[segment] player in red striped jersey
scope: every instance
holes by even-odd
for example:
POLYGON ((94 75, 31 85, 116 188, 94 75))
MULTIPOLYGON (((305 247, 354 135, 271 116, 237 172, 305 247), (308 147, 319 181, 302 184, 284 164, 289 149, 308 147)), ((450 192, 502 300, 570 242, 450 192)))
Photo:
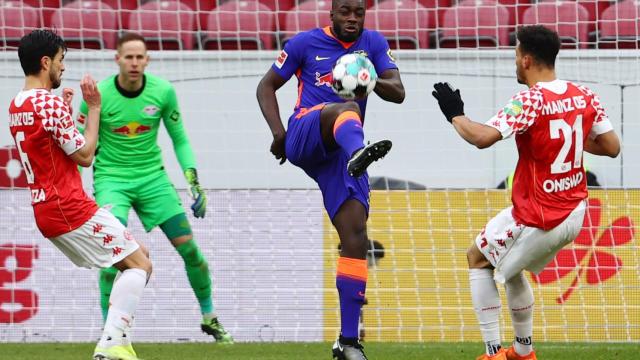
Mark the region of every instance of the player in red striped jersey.
POLYGON ((117 267, 123 273, 115 285, 110 299, 111 305, 103 333, 94 353, 95 360, 113 359, 136 360, 136 356, 126 336, 135 311, 153 266, 144 250, 120 222, 108 210, 100 209, 84 192, 77 165, 88 167, 92 163, 96 146, 101 104, 101 97, 95 81, 87 74, 80 83, 84 101, 89 105, 87 124, 84 136, 78 132, 71 117, 70 104, 74 93, 69 89, 64 90, 64 99, 50 92, 59 87, 65 67, 63 63, 66 47, 62 38, 50 30, 35 30, 21 39, 18 51, 19 59, 25 75, 25 86, 12 101, 9 108, 9 128, 19 153, 29 186, 36 224, 43 235, 57 247, 77 266, 91 268, 117 267))
POLYGON ((619 141, 597 95, 586 87, 556 78, 555 60, 561 44, 557 33, 539 25, 522 27, 517 31, 516 64, 518 82, 529 88, 518 93, 492 118, 484 124, 474 122, 464 115, 463 103, 459 90, 455 90, 447 83, 436 83, 433 92, 443 113, 462 138, 479 148, 485 148, 514 134, 519 156, 513 183, 512 207, 505 209, 489 222, 467 252, 472 299, 487 352, 477 359, 516 360, 537 359, 532 344, 533 307, 534 296, 522 270, 539 273, 560 249, 574 240, 582 227, 588 193, 583 162, 583 150, 596 155, 616 157, 621 149, 619 141), (515 336, 513 346, 506 350, 501 348, 499 322, 501 304, 496 282, 504 284, 515 336))

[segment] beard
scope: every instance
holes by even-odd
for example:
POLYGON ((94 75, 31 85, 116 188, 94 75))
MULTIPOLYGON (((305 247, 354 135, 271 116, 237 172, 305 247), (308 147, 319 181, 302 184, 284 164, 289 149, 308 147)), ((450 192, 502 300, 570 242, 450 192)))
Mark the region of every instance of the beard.
POLYGON ((333 32, 337 35, 338 39, 344 42, 353 42, 357 40, 361 35, 364 29, 361 27, 357 33, 342 34, 342 29, 341 29, 338 24, 334 23, 333 26, 333 32))
POLYGON ((521 72, 519 68, 517 68, 516 73, 517 78, 517 82, 520 84, 525 85, 527 84, 524 78, 521 74, 521 72))
POLYGON ((60 76, 56 76, 56 73, 52 71, 50 71, 49 75, 52 86, 52 89, 56 89, 60 87, 61 83, 61 74, 60 76))

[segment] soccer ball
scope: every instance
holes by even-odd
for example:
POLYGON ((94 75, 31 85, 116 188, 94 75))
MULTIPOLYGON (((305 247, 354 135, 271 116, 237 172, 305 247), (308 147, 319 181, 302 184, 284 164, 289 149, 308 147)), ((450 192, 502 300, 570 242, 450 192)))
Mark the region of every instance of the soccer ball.
POLYGON ((367 96, 374 88, 378 77, 374 67, 370 60, 365 55, 352 53, 344 55, 338 59, 332 70, 332 89, 342 98, 348 100, 361 99, 367 96))

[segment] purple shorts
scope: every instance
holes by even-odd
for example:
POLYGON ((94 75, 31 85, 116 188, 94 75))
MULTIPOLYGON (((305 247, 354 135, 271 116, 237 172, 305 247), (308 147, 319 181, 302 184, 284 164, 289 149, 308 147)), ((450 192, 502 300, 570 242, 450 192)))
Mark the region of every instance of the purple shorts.
POLYGON ((347 163, 350 157, 340 148, 327 152, 323 143, 320 125, 320 117, 322 106, 312 108, 309 112, 301 111, 295 112, 289 119, 286 140, 286 156, 291 163, 301 168, 313 179, 317 182, 321 191, 325 208, 332 221, 344 202, 350 199, 356 199, 364 205, 367 215, 369 211, 369 193, 368 174, 366 173, 356 179, 347 173, 347 163))

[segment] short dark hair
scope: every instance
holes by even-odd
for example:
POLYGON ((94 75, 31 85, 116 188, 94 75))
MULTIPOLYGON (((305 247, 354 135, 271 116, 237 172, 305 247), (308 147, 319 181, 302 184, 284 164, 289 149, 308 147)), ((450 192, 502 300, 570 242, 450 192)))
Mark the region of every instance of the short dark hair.
POLYGON ((532 56, 536 62, 547 66, 551 68, 555 68, 555 60, 560 48, 561 44, 558 34, 554 31, 541 25, 532 25, 528 26, 522 26, 517 31, 517 39, 519 43, 520 50, 524 53, 532 56))
MULTIPOLYGON (((332 9, 335 9, 341 5, 339 4, 343 1, 341 0, 332 0, 332 9)), ((364 0, 361 0, 362 3, 363 1, 363 6, 367 7, 366 6, 366 3, 364 3, 364 0)))
POLYGON ((23 71, 25 75, 36 75, 40 73, 41 69, 41 61, 42 57, 46 56, 53 59, 60 49, 64 52, 67 48, 64 41, 55 31, 48 29, 37 29, 21 38, 18 49, 18 54, 23 71))
POLYGON ((144 43, 146 48, 146 45, 145 38, 141 35, 137 33, 131 32, 125 32, 122 36, 118 38, 117 45, 117 49, 120 49, 123 44, 127 42, 134 41, 140 41, 144 43))

